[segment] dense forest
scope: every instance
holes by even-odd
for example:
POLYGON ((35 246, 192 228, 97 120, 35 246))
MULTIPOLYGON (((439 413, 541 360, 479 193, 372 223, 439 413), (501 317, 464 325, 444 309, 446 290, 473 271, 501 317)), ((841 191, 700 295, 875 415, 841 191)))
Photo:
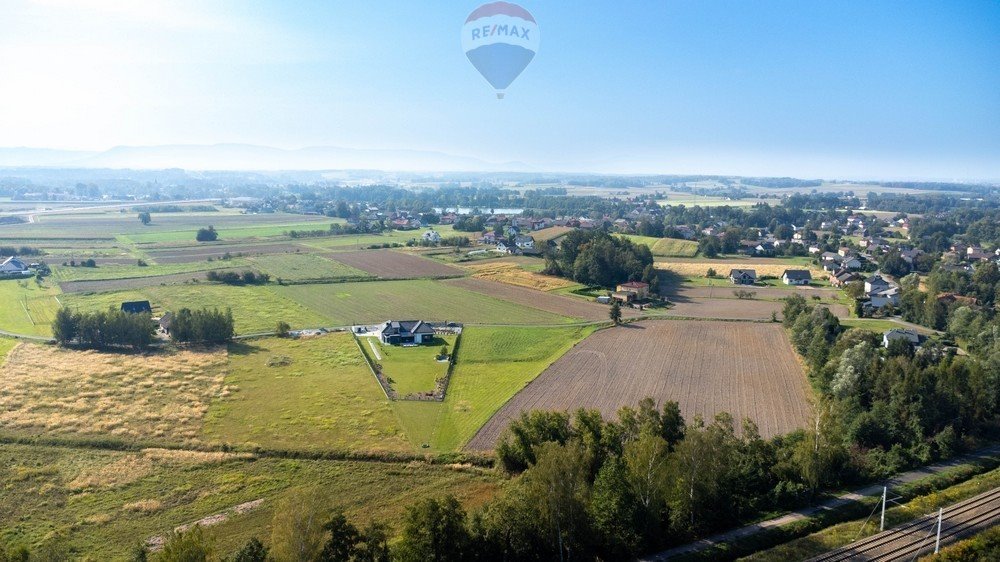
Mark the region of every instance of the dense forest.
POLYGON ((572 230, 564 237, 558 249, 552 251, 547 255, 544 273, 563 276, 586 285, 613 288, 618 284, 630 281, 644 281, 653 285, 656 278, 652 253, 647 246, 634 243, 628 239, 611 235, 602 231, 572 230))

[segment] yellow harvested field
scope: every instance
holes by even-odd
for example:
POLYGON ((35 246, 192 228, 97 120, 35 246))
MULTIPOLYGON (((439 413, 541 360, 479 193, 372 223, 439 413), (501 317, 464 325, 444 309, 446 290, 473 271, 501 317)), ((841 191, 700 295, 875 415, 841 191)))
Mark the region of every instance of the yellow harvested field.
POLYGON ((219 452, 205 452, 151 448, 147 448, 138 453, 113 458, 107 462, 98 464, 86 464, 66 486, 72 493, 86 490, 119 488, 137 481, 164 467, 182 469, 196 466, 211 465, 237 459, 252 459, 253 455, 219 452))
POLYGON ((124 439, 154 439, 176 443, 197 439, 211 399, 220 392, 227 364, 226 348, 135 354, 124 354, 69 350, 51 346, 21 343, 10 352, 0 383, 0 432, 34 435, 108 436, 124 439))
POLYGON ((810 271, 814 279, 822 279, 827 277, 821 269, 810 266, 768 263, 707 261, 700 262, 688 261, 681 262, 669 260, 658 260, 654 265, 657 269, 668 270, 683 276, 706 276, 708 269, 714 269, 719 276, 727 276, 731 269, 754 269, 758 276, 767 276, 780 277, 786 269, 806 269, 810 271))
POLYGON ((562 226, 555 226, 531 232, 529 234, 535 241, 536 243, 545 242, 560 237, 574 229, 572 227, 562 226))
POLYGON ((538 290, 547 291, 558 289, 574 285, 574 282, 554 276, 545 275, 524 270, 517 263, 501 262, 466 266, 472 273, 472 278, 484 279, 538 290))

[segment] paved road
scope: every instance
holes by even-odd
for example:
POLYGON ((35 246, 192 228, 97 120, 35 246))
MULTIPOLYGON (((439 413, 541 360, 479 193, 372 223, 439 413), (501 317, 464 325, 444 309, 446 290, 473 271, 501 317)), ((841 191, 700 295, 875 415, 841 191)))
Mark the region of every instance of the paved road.
POLYGON ((836 509, 847 504, 861 500, 866 497, 881 496, 884 485, 892 487, 918 480, 970 461, 989 458, 1000 455, 1000 445, 995 445, 944 463, 929 466, 902 473, 885 482, 868 486, 817 505, 786 514, 780 517, 746 526, 722 533, 641 559, 645 561, 659 561, 708 549, 714 546, 730 542, 759 533, 772 528, 778 527, 804 519, 817 513, 836 509))

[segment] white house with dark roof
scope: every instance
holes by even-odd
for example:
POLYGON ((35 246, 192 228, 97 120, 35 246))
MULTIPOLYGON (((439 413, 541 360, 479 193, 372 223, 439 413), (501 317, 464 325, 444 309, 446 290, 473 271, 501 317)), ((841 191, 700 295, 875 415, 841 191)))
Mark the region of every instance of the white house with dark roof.
POLYGON ((915 331, 902 329, 893 329, 884 333, 883 338, 883 347, 888 348, 893 340, 905 340, 912 346, 920 344, 920 336, 915 331))
POLYGON ((784 271, 781 278, 784 284, 789 285, 807 285, 812 281, 811 273, 807 270, 800 270, 790 269, 784 271))
POLYGON ((27 264, 16 257, 10 257, 0 262, 0 275, 9 276, 26 276, 31 274, 31 273, 27 264))
POLYGON ((757 277, 755 269, 731 269, 729 276, 730 281, 735 284, 744 285, 751 285, 756 283, 757 277))
POLYGON ((412 320, 408 321, 388 321, 384 323, 378 333, 379 339, 385 344, 389 345, 420 344, 429 343, 433 340, 435 332, 434 328, 426 322, 419 320, 412 320))

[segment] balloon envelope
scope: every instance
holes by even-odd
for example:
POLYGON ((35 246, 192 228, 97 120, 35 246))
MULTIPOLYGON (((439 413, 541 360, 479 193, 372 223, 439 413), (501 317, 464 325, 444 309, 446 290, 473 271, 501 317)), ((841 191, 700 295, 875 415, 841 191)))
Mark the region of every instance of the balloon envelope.
POLYGON ((533 59, 537 51, 540 38, 537 24, 530 13, 518 5, 505 2, 495 2, 481 5, 469 15, 462 31, 462 43, 467 56, 474 66, 498 92, 498 97, 502 97, 502 93, 523 71, 533 59))

